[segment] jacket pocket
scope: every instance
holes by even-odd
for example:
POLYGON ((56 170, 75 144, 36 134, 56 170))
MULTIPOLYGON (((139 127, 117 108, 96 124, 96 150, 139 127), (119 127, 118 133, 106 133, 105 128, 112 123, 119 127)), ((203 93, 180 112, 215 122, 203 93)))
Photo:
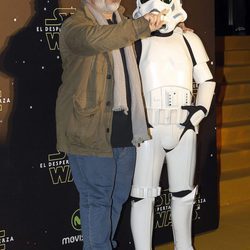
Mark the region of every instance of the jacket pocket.
POLYGON ((73 111, 70 118, 66 132, 66 136, 68 137, 70 143, 73 144, 83 147, 88 148, 93 148, 97 149, 98 147, 98 142, 100 139, 101 127, 102 129, 101 122, 101 115, 100 106, 98 106, 91 108, 83 109, 81 108, 77 105, 73 105, 73 111))

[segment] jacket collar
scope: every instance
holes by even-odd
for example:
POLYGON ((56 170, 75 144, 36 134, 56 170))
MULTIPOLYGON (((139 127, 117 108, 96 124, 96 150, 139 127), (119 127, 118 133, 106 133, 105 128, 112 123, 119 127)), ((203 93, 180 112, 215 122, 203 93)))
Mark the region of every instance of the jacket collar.
MULTIPOLYGON (((98 24, 95 18, 91 13, 87 6, 85 4, 81 4, 80 10, 79 8, 78 11, 82 13, 83 13, 85 17, 91 20, 94 24, 98 24)), ((118 9, 118 11, 120 15, 122 20, 124 20, 124 18, 123 13, 125 12, 125 8, 124 7, 120 5, 118 9)), ((114 64, 112 55, 111 51, 106 53, 108 54, 107 55, 111 64, 111 69, 113 69, 114 64)))

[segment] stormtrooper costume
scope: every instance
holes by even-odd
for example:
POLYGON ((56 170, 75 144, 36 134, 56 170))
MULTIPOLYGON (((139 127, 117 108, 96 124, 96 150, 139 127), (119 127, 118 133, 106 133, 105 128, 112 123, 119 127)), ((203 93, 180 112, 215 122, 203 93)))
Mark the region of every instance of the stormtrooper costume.
POLYGON ((197 35, 192 32, 183 33, 182 29, 175 25, 186 20, 187 14, 183 9, 180 0, 137 0, 137 7, 133 14, 134 19, 142 16, 149 12, 159 12, 167 8, 167 13, 164 17, 165 25, 158 31, 153 33, 151 37, 141 40, 141 53, 139 65, 141 75, 148 121, 152 139, 142 143, 137 150, 137 161, 131 194, 133 198, 131 212, 131 226, 136 250, 152 250, 152 240, 154 205, 155 197, 159 196, 161 191, 159 182, 164 159, 166 159, 169 185, 169 190, 171 194, 171 213, 175 250, 193 250, 191 235, 192 214, 194 201, 197 190, 193 183, 196 163, 196 138, 198 131, 198 126, 202 119, 208 115, 215 88, 215 82, 207 64, 209 59, 201 41, 197 35), (193 79, 199 87, 195 100, 193 94, 193 79))

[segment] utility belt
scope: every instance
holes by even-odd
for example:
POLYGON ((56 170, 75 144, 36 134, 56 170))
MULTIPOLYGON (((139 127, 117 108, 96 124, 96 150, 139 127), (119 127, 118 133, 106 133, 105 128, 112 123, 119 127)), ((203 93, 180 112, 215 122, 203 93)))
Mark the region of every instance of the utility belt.
POLYGON ((181 88, 171 87, 160 87, 162 88, 155 89, 151 91, 146 98, 147 108, 147 112, 148 120, 151 125, 179 124, 185 121, 188 113, 186 110, 182 110, 181 106, 191 105, 192 101, 192 95, 189 90, 181 88))

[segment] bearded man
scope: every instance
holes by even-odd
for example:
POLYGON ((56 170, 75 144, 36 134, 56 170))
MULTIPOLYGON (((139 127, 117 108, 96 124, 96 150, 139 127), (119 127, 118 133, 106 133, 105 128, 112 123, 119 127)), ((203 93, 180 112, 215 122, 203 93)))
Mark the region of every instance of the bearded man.
POLYGON ((123 204, 127 201, 130 191, 135 164, 136 154, 135 146, 149 138, 145 118, 139 73, 132 45, 136 40, 151 36, 151 32, 159 29, 163 24, 161 17, 163 13, 154 14, 150 13, 135 20, 128 20, 123 15, 124 10, 120 5, 120 0, 84 0, 80 9, 63 23, 60 35, 60 51, 63 65, 62 84, 59 88, 56 107, 57 143, 58 150, 67 153, 74 181, 80 196, 80 211, 84 250, 109 250, 116 247, 116 243, 113 238, 116 230, 123 204))

